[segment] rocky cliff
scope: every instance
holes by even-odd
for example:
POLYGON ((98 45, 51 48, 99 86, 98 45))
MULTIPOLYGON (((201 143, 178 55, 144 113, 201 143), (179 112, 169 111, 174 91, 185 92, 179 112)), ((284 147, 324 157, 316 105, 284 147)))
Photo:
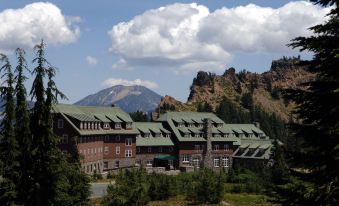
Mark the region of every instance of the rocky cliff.
POLYGON ((174 105, 175 109, 179 111, 185 111, 189 110, 193 111, 197 110, 197 105, 202 102, 210 104, 215 110, 219 105, 220 103, 225 97, 233 102, 245 111, 248 110, 242 104, 241 100, 244 95, 249 93, 252 94, 254 105, 261 106, 266 112, 274 113, 284 121, 287 122, 289 119, 291 110, 293 110, 294 106, 293 102, 283 98, 281 94, 281 90, 288 88, 306 88, 301 84, 314 78, 315 75, 309 72, 305 64, 302 64, 299 58, 287 58, 285 57, 278 60, 272 61, 271 67, 269 71, 260 74, 251 72, 244 70, 237 73, 234 68, 229 68, 221 75, 200 71, 194 79, 190 89, 190 93, 186 103, 180 102, 171 97, 167 96, 163 98, 160 103, 160 108, 164 105, 174 105))

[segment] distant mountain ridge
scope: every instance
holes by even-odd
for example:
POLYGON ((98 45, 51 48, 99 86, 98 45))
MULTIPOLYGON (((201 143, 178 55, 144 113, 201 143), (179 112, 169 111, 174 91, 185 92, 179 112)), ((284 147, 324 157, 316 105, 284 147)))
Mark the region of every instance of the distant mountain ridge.
POLYGON ((155 110, 161 100, 162 96, 147 88, 143 86, 136 85, 134 86, 129 86, 117 85, 106 89, 104 89, 94 94, 89 95, 75 103, 75 105, 90 106, 110 106, 113 104, 120 107, 122 109, 127 112, 133 112, 137 111, 150 112, 155 110))

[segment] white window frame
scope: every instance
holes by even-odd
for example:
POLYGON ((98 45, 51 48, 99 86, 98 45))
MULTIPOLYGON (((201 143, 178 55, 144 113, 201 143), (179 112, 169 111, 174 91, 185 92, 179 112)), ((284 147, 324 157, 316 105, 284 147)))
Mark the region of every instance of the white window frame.
POLYGON ((213 166, 216 167, 220 167, 220 158, 213 158, 213 166))
POLYGON ((168 132, 165 137, 168 138, 170 137, 170 134, 168 132))
POLYGON ((213 150, 215 151, 219 151, 219 149, 220 149, 218 144, 214 145, 213 146, 213 150))
POLYGON ((131 129, 132 127, 132 123, 131 122, 127 122, 126 125, 126 129, 131 129))
POLYGON ((188 154, 182 154, 182 161, 183 163, 187 163, 190 162, 190 155, 188 154))
POLYGON ((148 153, 151 153, 152 152, 152 148, 150 147, 148 147, 148 153))
POLYGON ((104 148, 104 154, 108 154, 109 152, 109 148, 110 147, 106 146, 104 148))
POLYGON ((120 141, 120 135, 117 135, 116 137, 116 141, 120 141))
POLYGON ((121 129, 121 123, 115 123, 114 125, 115 129, 121 129))
POLYGON ((197 158, 193 158, 193 166, 197 168, 200 168, 200 159, 196 157, 197 158))
POLYGON ((64 128, 64 123, 63 119, 58 119, 58 126, 59 130, 60 128, 64 128))
POLYGON ((116 154, 120 154, 120 146, 116 146, 115 148, 116 152, 116 154))
POLYGON ((201 150, 201 149, 200 145, 194 145, 195 151, 200 152, 201 150))
POLYGON ((131 149, 127 149, 126 151, 125 149, 125 157, 128 158, 132 157, 132 150, 131 149))
POLYGON ((132 138, 126 138, 125 141, 125 145, 128 146, 132 146, 133 141, 132 138))
POLYGON ((148 167, 152 167, 153 165, 153 160, 147 160, 146 163, 147 168, 148 167))
POLYGON ((223 157, 222 160, 223 167, 227 167, 225 168, 229 167, 229 157, 223 157))

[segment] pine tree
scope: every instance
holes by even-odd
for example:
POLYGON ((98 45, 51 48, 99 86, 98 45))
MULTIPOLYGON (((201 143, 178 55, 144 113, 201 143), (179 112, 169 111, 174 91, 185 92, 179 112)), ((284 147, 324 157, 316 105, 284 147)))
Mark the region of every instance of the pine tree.
POLYGON ((302 157, 298 159, 293 159, 294 164, 299 166, 298 170, 293 170, 294 177, 290 183, 286 185, 286 191, 292 191, 286 193, 285 197, 289 202, 292 197, 295 205, 339 205, 339 199, 339 119, 339 53, 339 16, 338 1, 332 0, 312 0, 313 2, 324 6, 333 5, 329 16, 329 20, 324 23, 311 28, 315 35, 308 37, 299 37, 293 40, 291 46, 310 51, 314 53, 314 57, 309 63, 310 70, 316 73, 317 75, 315 80, 307 83, 308 91, 296 90, 289 91, 289 96, 298 104, 297 113, 301 121, 294 126, 297 138, 302 138, 304 143, 295 156, 302 157), (292 194, 290 193, 298 194, 293 196, 287 196, 292 194))
POLYGON ((5 63, 1 68, 1 72, 5 72, 4 73, 1 78, 5 78, 4 82, 5 86, 1 87, 1 97, 4 98, 5 103, 4 106, 3 118, 1 124, 0 154, 0 158, 3 164, 3 173, 1 174, 5 181, 0 186, 5 188, 4 192, 0 194, 0 203, 7 205, 13 205, 16 201, 16 197, 17 189, 15 183, 19 175, 18 170, 19 165, 18 161, 19 150, 18 143, 15 137, 14 128, 14 124, 15 116, 14 112, 15 108, 14 99, 14 79, 11 65, 6 55, 0 55, 0 60, 5 63))
POLYGON ((24 74, 24 70, 28 70, 26 61, 24 56, 26 52, 22 49, 17 48, 16 52, 18 64, 15 71, 16 77, 15 75, 16 84, 15 89, 16 97, 15 120, 15 135, 18 141, 20 153, 18 160, 20 164, 20 168, 19 169, 20 175, 16 184, 20 184, 20 187, 18 187, 18 198, 20 203, 24 203, 31 198, 28 194, 31 194, 31 187, 33 183, 31 176, 32 167, 31 166, 33 162, 32 157, 32 152, 31 150, 32 142, 29 125, 30 118, 29 115, 29 111, 27 103, 27 96, 26 89, 24 85, 24 81, 28 78, 24 74))

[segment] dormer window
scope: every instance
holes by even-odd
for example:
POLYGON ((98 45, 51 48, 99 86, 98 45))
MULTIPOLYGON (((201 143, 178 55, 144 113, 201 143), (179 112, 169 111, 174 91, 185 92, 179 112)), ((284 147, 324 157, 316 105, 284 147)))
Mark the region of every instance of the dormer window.
POLYGON ((87 129, 87 123, 85 121, 84 125, 84 129, 87 129))
POLYGON ((104 123, 104 129, 109 129, 110 128, 109 123, 104 123))
POLYGON ((126 129, 131 129, 132 127, 132 123, 131 122, 127 122, 126 125, 126 129))
POLYGON ((190 134, 189 133, 185 133, 184 137, 190 137, 190 134))
POLYGON ((188 123, 188 127, 194 127, 194 124, 190 123, 188 123))
POLYGON ((215 134, 212 136, 217 137, 221 137, 221 135, 219 134, 215 134))
POLYGON ((161 137, 161 134, 159 133, 155 133, 155 137, 161 137))
POLYGON ((170 136, 170 134, 166 134, 166 137, 169 138, 170 136))
POLYGON ((80 125, 80 129, 83 129, 83 123, 81 121, 80 125))
POLYGON ((223 124, 222 123, 218 123, 220 124, 217 124, 217 128, 222 128, 223 124))
POLYGON ((203 124, 199 124, 198 127, 201 128, 203 127, 203 124))
POLYGON ((115 123, 115 129, 121 129, 121 123, 115 123))
POLYGON ((184 124, 182 123, 178 123, 178 127, 184 127, 184 124))
POLYGON ((239 137, 243 137, 245 135, 243 133, 239 133, 239 137))
POLYGON ((150 134, 149 133, 145 133, 144 136, 145 138, 149 138, 150 136, 150 134))
POLYGON ((200 134, 195 134, 196 139, 197 138, 200 137, 200 134))

